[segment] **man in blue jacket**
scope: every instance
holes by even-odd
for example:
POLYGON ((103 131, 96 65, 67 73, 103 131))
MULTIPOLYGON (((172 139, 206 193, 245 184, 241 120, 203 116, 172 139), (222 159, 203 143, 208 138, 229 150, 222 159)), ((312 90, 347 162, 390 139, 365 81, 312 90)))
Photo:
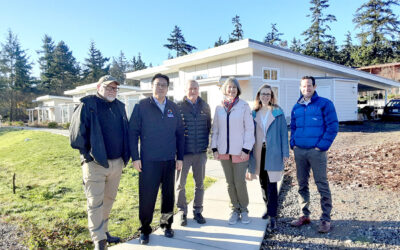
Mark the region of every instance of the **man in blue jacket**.
POLYGON ((151 225, 155 205, 159 188, 161 184, 161 211, 160 226, 164 231, 164 235, 169 238, 174 237, 174 232, 171 227, 173 220, 174 196, 174 188, 175 170, 181 170, 184 153, 184 129, 179 111, 177 105, 166 98, 168 90, 169 82, 168 75, 157 74, 152 78, 153 96, 142 100, 135 106, 129 122, 129 140, 133 165, 139 172, 139 218, 141 222, 141 234, 139 240, 141 244, 148 244, 149 240, 149 236, 152 231, 151 225), (139 155, 138 146, 140 138, 140 157, 139 155))
POLYGON ((291 226, 298 227, 310 223, 310 214, 309 205, 310 201, 309 184, 310 169, 312 169, 315 182, 321 197, 321 204, 322 214, 320 218, 320 223, 318 231, 321 233, 326 233, 330 231, 330 227, 332 203, 331 194, 327 177, 327 152, 334 140, 338 132, 338 121, 334 105, 330 100, 317 96, 315 80, 313 76, 304 76, 301 81, 300 90, 302 95, 294 106, 291 115, 291 127, 290 146, 294 151, 297 173, 297 179, 299 187, 300 201, 303 216, 291 222, 291 226))

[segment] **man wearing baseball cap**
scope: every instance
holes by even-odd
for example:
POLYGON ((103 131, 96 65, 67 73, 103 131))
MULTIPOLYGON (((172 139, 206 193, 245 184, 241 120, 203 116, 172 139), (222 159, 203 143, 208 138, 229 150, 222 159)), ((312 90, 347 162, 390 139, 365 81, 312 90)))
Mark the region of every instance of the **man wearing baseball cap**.
POLYGON ((108 221, 110 212, 114 201, 116 197, 123 167, 127 164, 130 157, 128 145, 128 122, 125 110, 124 104, 120 101, 116 99, 119 83, 117 79, 109 75, 100 78, 97 85, 97 94, 83 97, 80 103, 75 110, 72 117, 70 127, 70 139, 71 147, 79 150, 81 157, 81 161, 83 176, 83 182, 87 201, 88 223, 89 230, 96 249, 107 249, 107 243, 116 243, 120 242, 120 238, 111 236, 108 231, 108 221))

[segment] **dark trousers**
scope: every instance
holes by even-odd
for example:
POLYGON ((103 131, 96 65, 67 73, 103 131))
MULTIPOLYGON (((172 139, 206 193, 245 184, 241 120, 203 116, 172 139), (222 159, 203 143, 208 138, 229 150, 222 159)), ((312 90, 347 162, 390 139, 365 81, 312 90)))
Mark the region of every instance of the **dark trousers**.
POLYGON ((275 182, 270 182, 269 179, 268 172, 264 169, 265 167, 265 157, 266 149, 264 146, 261 153, 260 172, 259 178, 262 191, 263 199, 266 205, 267 209, 267 215, 272 217, 276 217, 277 216, 278 204, 278 196, 277 183, 275 182))
POLYGON ((145 234, 150 234, 152 230, 150 225, 152 220, 158 192, 161 183, 161 209, 160 228, 170 228, 173 221, 174 195, 175 164, 174 160, 169 161, 164 161, 150 162, 142 161, 142 172, 139 173, 139 218, 141 222, 141 226, 140 231, 145 234))

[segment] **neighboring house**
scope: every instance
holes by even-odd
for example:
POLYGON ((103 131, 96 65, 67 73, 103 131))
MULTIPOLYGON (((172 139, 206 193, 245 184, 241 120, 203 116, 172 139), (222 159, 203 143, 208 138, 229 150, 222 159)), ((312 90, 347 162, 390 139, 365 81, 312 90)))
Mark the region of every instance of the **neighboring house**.
MULTIPOLYGON (((80 86, 79 86, 72 90, 64 91, 64 94, 73 97, 58 96, 54 96, 48 95, 39 97, 33 102, 42 102, 42 104, 37 107, 33 109, 28 109, 29 117, 29 123, 36 123, 55 122, 63 124, 70 122, 74 109, 79 103, 81 98, 88 95, 96 94, 97 90, 97 82, 80 86)), ((133 92, 141 90, 137 87, 126 85, 120 85, 118 94, 117 98, 125 103, 130 103, 132 107, 138 100, 137 98, 123 95, 127 92, 133 92)), ((126 107, 127 112, 128 114, 128 107, 126 107)))
POLYGON ((40 103, 38 107, 32 109, 28 109, 29 119, 29 123, 33 123, 35 122, 40 123, 51 122, 53 121, 59 123, 67 123, 69 120, 73 110, 73 98, 70 97, 60 96, 44 95, 46 96, 41 96, 35 99, 34 102, 40 103))
MULTIPOLYGON (((368 66, 357 68, 359 70, 390 79, 395 81, 400 82, 400 61, 395 63, 391 63, 375 65, 368 66)), ((385 91, 379 90, 373 91, 365 91, 360 93, 360 96, 367 100, 366 101, 365 105, 370 105, 378 107, 382 107, 386 104, 388 100, 384 99, 385 91)), ((400 95, 400 87, 395 87, 387 90, 387 94, 393 97, 400 95)))
MULTIPOLYGON (((339 120, 344 121, 357 120, 357 101, 359 92, 367 89, 384 90, 400 86, 397 82, 344 66, 327 61, 297 53, 290 50, 249 39, 243 40, 164 61, 162 65, 126 74, 127 79, 140 80, 140 89, 151 91, 151 78, 157 73, 162 73, 168 75, 171 81, 170 89, 168 94, 176 101, 181 100, 184 95, 184 83, 190 79, 195 79, 199 82, 201 95, 210 105, 213 113, 216 106, 221 102, 222 96, 219 89, 223 82, 230 76, 234 76, 239 80, 242 90, 241 98, 247 101, 251 104, 259 87, 265 83, 271 85, 277 97, 279 105, 284 109, 287 120, 289 120, 292 107, 300 97, 299 84, 302 76, 309 75, 316 77, 318 94, 333 101, 336 107, 339 120)), ((127 92, 127 96, 135 96, 139 98, 145 96, 136 92, 131 95, 127 92)))

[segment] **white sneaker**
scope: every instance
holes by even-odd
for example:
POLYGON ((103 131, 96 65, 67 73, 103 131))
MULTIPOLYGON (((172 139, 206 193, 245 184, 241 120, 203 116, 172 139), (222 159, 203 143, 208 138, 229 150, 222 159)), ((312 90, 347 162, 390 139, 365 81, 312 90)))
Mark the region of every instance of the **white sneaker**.
POLYGON ((239 219, 239 214, 237 212, 233 211, 230 216, 229 220, 228 221, 229 224, 232 225, 236 224, 239 219))
POLYGON ((241 215, 241 222, 244 224, 248 224, 252 221, 251 220, 248 215, 248 212, 242 212, 241 215))

